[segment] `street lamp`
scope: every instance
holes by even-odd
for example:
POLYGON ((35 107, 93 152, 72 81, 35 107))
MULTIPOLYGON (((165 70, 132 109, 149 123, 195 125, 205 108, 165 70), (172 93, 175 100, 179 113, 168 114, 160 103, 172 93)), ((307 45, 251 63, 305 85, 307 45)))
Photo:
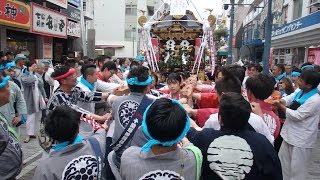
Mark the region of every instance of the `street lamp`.
POLYGON ((134 26, 132 29, 132 41, 133 45, 132 48, 133 46, 132 53, 133 59, 135 56, 134 55, 135 49, 134 51, 135 47, 134 42, 136 29, 134 26))
MULTIPOLYGON (((230 14, 230 26, 228 44, 228 53, 227 64, 232 64, 232 55, 233 57, 232 46, 233 33, 234 23, 234 10, 235 0, 230 0, 231 5, 230 14)), ((228 8, 228 4, 224 4, 224 9, 227 10, 228 8)))

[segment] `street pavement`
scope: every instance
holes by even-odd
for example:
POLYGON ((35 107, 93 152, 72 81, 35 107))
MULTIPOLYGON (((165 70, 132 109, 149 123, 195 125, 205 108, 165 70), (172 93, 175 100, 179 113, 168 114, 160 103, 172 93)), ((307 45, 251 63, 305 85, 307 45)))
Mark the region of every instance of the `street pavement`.
MULTIPOLYGON (((24 154, 24 163, 23 168, 21 172, 17 178, 17 180, 31 180, 33 176, 35 169, 38 164, 40 158, 41 158, 42 154, 42 150, 38 143, 37 139, 30 139, 32 140, 28 143, 21 143, 23 152, 24 154)), ((307 180, 319 180, 320 178, 320 134, 319 132, 318 137, 317 148, 314 149, 312 153, 312 157, 309 165, 308 172, 307 180)), ((25 134, 25 127, 21 127, 21 134, 25 134)), ((23 135, 21 139, 23 142, 23 135)))

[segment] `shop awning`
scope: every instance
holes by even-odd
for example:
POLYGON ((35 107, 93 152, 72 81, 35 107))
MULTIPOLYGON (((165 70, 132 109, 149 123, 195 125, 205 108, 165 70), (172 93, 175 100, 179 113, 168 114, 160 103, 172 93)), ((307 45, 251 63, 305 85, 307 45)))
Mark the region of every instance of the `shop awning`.
POLYGON ((115 48, 115 49, 119 48, 123 48, 126 46, 122 45, 96 45, 95 48, 98 49, 102 49, 115 48))
POLYGON ((217 54, 219 56, 227 56, 228 54, 228 52, 226 51, 218 51, 217 54))
POLYGON ((217 55, 220 56, 227 56, 228 54, 227 48, 228 47, 224 46, 222 47, 217 51, 217 55))

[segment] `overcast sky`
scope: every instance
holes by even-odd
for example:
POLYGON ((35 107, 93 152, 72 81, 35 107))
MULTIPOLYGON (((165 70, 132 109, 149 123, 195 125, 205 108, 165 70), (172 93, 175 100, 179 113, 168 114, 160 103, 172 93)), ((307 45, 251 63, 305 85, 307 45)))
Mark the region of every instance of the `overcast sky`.
POLYGON ((207 17, 209 13, 204 11, 206 10, 204 9, 213 9, 213 15, 219 15, 223 13, 222 7, 223 1, 224 0, 192 0, 195 5, 196 5, 198 10, 201 15, 202 13, 203 18, 205 18, 207 17))

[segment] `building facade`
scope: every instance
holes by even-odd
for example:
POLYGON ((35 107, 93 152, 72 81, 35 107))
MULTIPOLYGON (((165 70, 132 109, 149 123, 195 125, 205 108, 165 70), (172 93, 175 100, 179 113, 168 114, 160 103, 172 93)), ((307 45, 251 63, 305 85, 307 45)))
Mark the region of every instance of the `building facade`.
POLYGON ((82 8, 83 5, 81 0, 53 0, 28 2, 15 0, 5 0, 0 2, 0 49, 3 51, 10 51, 15 54, 24 53, 30 60, 39 59, 47 59, 57 63, 60 62, 63 55, 72 57, 76 57, 86 53, 84 48, 84 44, 81 39, 87 39, 82 34, 83 29, 82 26, 83 13, 82 8))
POLYGON ((262 62, 263 49, 264 45, 263 41, 264 37, 264 31, 263 20, 261 19, 263 15, 263 10, 265 5, 263 0, 238 0, 235 4, 252 4, 250 5, 235 5, 235 16, 234 43, 235 61, 240 59, 245 62, 262 62))
MULTIPOLYGON (((320 0, 273 0, 272 11, 273 16, 272 31, 272 47, 270 56, 270 65, 281 63, 282 64, 290 64, 296 66, 298 66, 305 62, 320 64, 320 0)), ((235 2, 241 4, 251 4, 251 6, 235 6, 235 40, 234 46, 239 55, 239 59, 246 61, 261 62, 264 49, 265 26, 267 11, 267 1, 259 0, 239 0, 235 2)))
POLYGON ((274 64, 280 63, 285 64, 290 64, 296 66, 300 66, 302 63, 307 62, 316 63, 314 64, 320 65, 320 0, 286 0, 282 2, 280 1, 277 3, 279 4, 278 8, 273 9, 274 14, 278 14, 274 20, 274 25, 275 27, 272 32, 272 50, 271 63, 274 64))
MULTIPOLYGON (((95 22, 96 36, 95 40, 96 44, 96 55, 107 55, 117 57, 135 57, 138 53, 140 49, 141 45, 141 28, 138 24, 137 19, 142 15, 149 17, 153 16, 155 12, 161 4, 160 5, 161 1, 153 0, 123 0, 113 1, 95 0, 95 12, 94 16, 95 22)), ((160 14, 155 17, 158 18, 160 14)))

